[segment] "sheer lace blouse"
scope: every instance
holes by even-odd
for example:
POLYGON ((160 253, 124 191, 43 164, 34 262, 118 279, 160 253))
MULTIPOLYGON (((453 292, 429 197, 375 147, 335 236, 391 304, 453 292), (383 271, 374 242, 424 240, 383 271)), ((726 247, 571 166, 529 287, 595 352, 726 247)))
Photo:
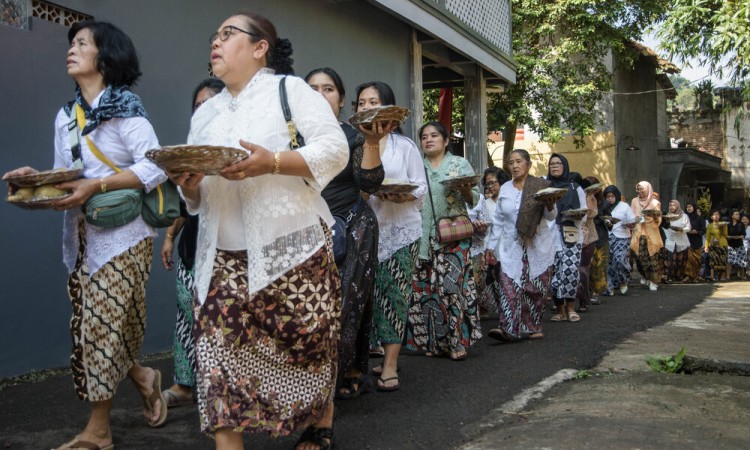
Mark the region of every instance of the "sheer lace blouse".
MULTIPOLYGON (((330 225, 334 221, 319 192, 347 165, 349 154, 347 141, 330 107, 322 96, 311 89, 302 79, 289 76, 286 85, 292 116, 307 145, 297 150, 305 160, 313 176, 309 178, 268 174, 232 182, 219 176, 206 176, 200 184, 200 204, 187 201, 189 213, 200 215, 195 271, 198 301, 204 302, 207 294, 216 250, 246 250, 248 254, 248 292, 255 292, 265 287, 283 273, 305 261, 325 243, 325 235, 320 223, 321 217, 330 225)), ((280 78, 269 69, 263 69, 256 74, 234 100, 226 89, 202 105, 193 116, 188 140, 189 144, 206 144, 240 148, 239 139, 259 145, 273 152, 290 151, 289 137, 278 94, 280 78)))

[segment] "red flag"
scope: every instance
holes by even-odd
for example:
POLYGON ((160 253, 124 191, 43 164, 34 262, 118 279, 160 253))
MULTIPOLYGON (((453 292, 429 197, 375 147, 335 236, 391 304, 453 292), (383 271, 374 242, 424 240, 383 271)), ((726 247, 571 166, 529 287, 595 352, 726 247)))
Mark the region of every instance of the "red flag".
POLYGON ((451 126, 452 104, 452 87, 442 88, 441 87, 440 92, 438 112, 438 121, 444 125, 447 129, 450 136, 451 132, 451 126))

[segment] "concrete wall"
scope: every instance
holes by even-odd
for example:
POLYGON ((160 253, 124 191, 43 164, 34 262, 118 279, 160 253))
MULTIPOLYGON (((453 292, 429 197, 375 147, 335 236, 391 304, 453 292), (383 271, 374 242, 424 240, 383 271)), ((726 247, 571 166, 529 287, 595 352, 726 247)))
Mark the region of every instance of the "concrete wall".
POLYGON ((659 190, 659 172, 657 162, 657 150, 660 146, 660 134, 658 130, 658 108, 665 108, 663 103, 660 107, 654 91, 658 88, 655 77, 655 67, 642 59, 637 61, 632 69, 625 70, 621 67, 615 66, 615 76, 614 91, 618 93, 639 93, 632 95, 617 95, 614 103, 615 123, 616 183, 625 197, 630 198, 635 194, 635 186, 640 180, 649 181, 655 190, 659 190), (625 150, 631 143, 640 149, 635 151, 625 150))
POLYGON ((750 120, 746 119, 739 121, 739 135, 734 127, 738 114, 742 110, 738 107, 732 107, 728 112, 722 115, 722 122, 726 138, 724 152, 724 159, 725 169, 732 171, 731 180, 731 187, 734 194, 730 204, 732 204, 736 201, 741 201, 742 205, 748 205, 748 197, 750 197, 750 169, 748 166, 750 162, 750 145, 747 140, 750 138, 750 120))
MULTIPOLYGON (((139 52, 144 75, 135 90, 143 99, 162 144, 183 144, 188 131, 191 93, 194 86, 206 76, 209 57, 208 36, 232 13, 249 8, 267 16, 275 23, 280 36, 290 38, 295 48, 295 70, 302 76, 315 67, 331 66, 341 73, 351 94, 360 82, 379 80, 389 83, 394 89, 398 103, 408 105, 410 101, 410 28, 366 2, 334 2, 327 0, 272 0, 207 2, 196 0, 140 0, 97 2, 82 0, 55 0, 58 4, 116 24, 131 36, 139 52)), ((66 271, 61 262, 61 214, 48 211, 24 211, 2 202, 0 209, 4 224, 0 242, 4 257, 0 263, 3 314, 0 323, 0 378, 40 369, 67 365, 70 351, 69 323, 70 307, 65 288, 66 271)), ((27 165, 40 169, 49 169, 53 161, 52 125, 57 110, 73 96, 74 84, 65 73, 66 27, 33 19, 31 32, 0 26, 0 92, 3 150, 0 154, 0 172, 27 165)), ((148 289, 148 323, 144 354, 171 349, 175 314, 174 274, 165 271, 156 256, 148 289)), ((348 105, 341 118, 347 119, 351 113, 348 105)), ((160 254, 160 240, 155 243, 155 255, 160 254)))

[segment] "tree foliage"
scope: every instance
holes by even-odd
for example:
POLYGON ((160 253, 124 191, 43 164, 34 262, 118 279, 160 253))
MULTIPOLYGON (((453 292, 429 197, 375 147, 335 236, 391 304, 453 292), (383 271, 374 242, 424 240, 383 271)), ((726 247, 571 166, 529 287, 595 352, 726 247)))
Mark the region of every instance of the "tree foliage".
POLYGON ((684 64, 695 58, 701 66, 709 67, 710 73, 719 77, 730 76, 734 82, 738 82, 750 75, 750 0, 670 0, 669 13, 658 26, 657 33, 661 46, 671 57, 684 64))
POLYGON ((639 40, 647 26, 660 18, 664 11, 664 1, 654 0, 512 0, 513 56, 517 63, 517 83, 498 96, 497 103, 507 113, 507 124, 526 124, 548 142, 557 142, 569 134, 579 139, 594 132, 600 116, 596 111, 604 92, 612 90, 613 78, 605 59, 610 52, 620 55, 623 61, 633 61, 635 56, 626 44, 630 40, 639 40))

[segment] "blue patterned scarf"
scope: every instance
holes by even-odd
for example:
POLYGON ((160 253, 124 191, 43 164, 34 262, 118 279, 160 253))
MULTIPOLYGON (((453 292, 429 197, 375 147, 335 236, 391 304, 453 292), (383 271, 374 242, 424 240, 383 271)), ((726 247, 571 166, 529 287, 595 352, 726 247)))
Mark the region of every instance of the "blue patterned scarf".
POLYGON ((88 134, 98 127, 101 123, 114 118, 120 118, 141 117, 149 119, 141 101, 140 97, 132 92, 128 86, 111 87, 107 87, 101 96, 98 107, 93 109, 90 107, 82 96, 80 88, 77 85, 76 90, 75 100, 68 103, 64 106, 65 113, 69 115, 76 102, 83 108, 87 122, 82 132, 84 136, 88 134))

